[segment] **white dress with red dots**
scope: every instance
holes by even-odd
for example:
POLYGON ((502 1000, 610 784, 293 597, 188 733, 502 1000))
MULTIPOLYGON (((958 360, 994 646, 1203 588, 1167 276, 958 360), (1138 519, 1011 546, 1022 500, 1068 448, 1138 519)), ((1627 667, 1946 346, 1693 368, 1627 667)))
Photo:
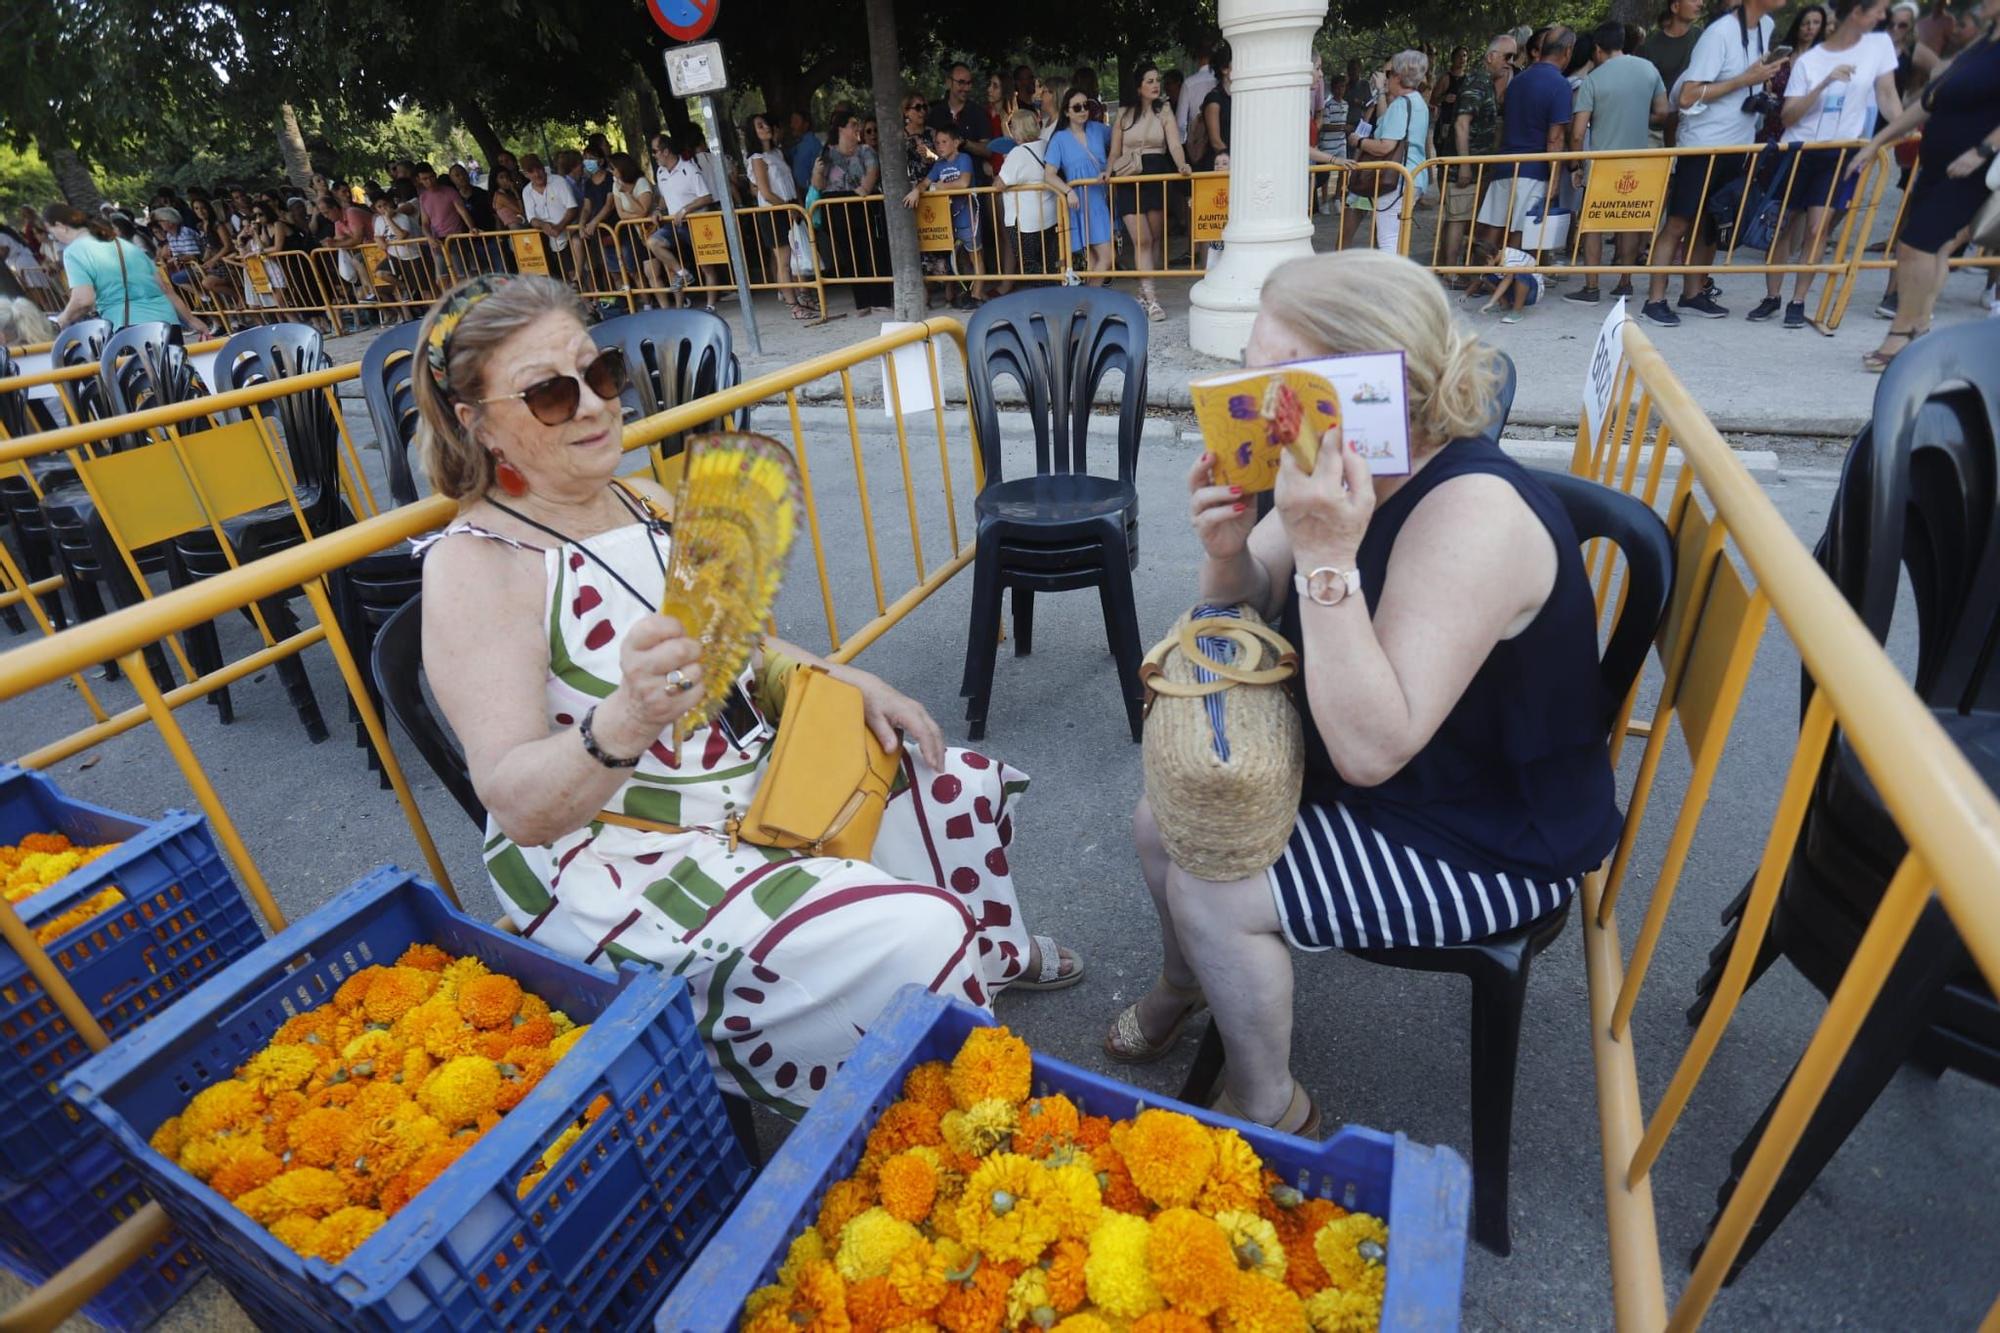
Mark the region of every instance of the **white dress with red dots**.
MULTIPOLYGON (((630 960, 660 966, 689 981, 699 1025, 719 1075, 749 1096, 792 1116, 807 1109, 894 992, 909 982, 980 1005, 1024 971, 1030 944, 1008 866, 1013 802, 1027 786, 1027 775, 972 751, 949 749, 943 772, 932 769, 910 748, 868 862, 816 857, 741 842, 733 851, 721 833, 644 831, 595 821, 544 846, 518 846, 489 818, 483 856, 501 901, 526 937, 605 969, 630 960)), ((443 534, 477 536, 543 552, 549 588, 548 708, 552 730, 568 729, 620 679, 619 646, 624 628, 652 610, 575 547, 534 548, 468 524, 455 524, 443 534)), ((682 741, 677 764, 668 744, 655 742, 605 808, 634 818, 706 830, 749 808, 776 733, 762 724, 733 740, 721 726, 704 727, 682 741)), ((657 585, 670 538, 636 522, 589 539, 589 550, 638 589, 657 585)))

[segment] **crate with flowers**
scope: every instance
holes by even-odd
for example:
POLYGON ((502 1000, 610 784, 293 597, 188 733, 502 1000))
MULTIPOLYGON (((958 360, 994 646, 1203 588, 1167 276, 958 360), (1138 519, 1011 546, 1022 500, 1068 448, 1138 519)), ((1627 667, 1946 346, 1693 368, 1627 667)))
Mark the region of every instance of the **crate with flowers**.
POLYGON ((681 981, 636 968, 614 977, 458 914, 434 888, 401 871, 382 869, 214 980, 164 1023, 117 1044, 73 1074, 65 1088, 97 1118, 237 1299, 259 1322, 288 1328, 645 1327, 658 1301, 740 1193, 751 1172, 722 1109, 681 981))
POLYGON ((671 1332, 739 1327, 752 1333, 785 1333, 802 1328, 993 1330, 1165 1333, 1193 1330, 1454 1328, 1463 1273, 1467 1170, 1454 1154, 1352 1126, 1317 1144, 1158 1099, 1038 1053, 979 1011, 909 987, 880 1019, 662 1309, 655 1328, 671 1332))

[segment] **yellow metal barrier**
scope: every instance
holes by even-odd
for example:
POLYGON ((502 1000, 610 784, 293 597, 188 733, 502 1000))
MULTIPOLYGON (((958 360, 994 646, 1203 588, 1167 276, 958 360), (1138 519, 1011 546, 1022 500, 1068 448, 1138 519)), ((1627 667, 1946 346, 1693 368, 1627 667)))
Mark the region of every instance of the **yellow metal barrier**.
MULTIPOLYGON (((1653 501, 1663 479, 1670 440, 1683 454, 1669 509, 1678 563, 1674 597, 1658 642, 1665 677, 1618 848, 1607 866, 1587 877, 1580 896, 1599 1106, 1615 1314, 1621 1330, 1690 1329, 1700 1324, 1933 890, 1939 897, 1988 983, 2000 985, 2000 803, 1962 756, 1636 325, 1623 329, 1624 366, 1601 434, 1579 433, 1572 470, 1653 501), (1669 1311, 1660 1258, 1651 1173, 1740 1001, 1769 925, 1834 725, 1850 741, 1909 848, 1783 1092, 1678 1301, 1669 1311), (1761 634, 1774 612, 1815 683, 1731 952, 1699 1027, 1650 1117, 1640 1095, 1631 1022, 1761 634), (1669 730, 1678 719, 1693 766, 1637 938, 1628 954, 1614 913, 1669 730)), ((1592 565, 1601 605, 1611 601, 1612 564, 1592 565)))
MULTIPOLYGON (((953 344, 964 367, 964 329, 953 319, 933 319, 920 326, 877 337, 655 415, 625 428, 624 447, 634 451, 766 399, 781 399, 790 422, 832 659, 850 661, 968 564, 975 554, 969 530, 961 537, 958 509, 975 494, 983 479, 969 411, 961 437, 947 426, 938 361, 939 342, 953 344), (852 388, 852 371, 882 359, 891 392, 897 393, 895 349, 921 344, 938 450, 938 482, 946 516, 943 552, 926 545, 919 523, 910 420, 897 413, 895 467, 908 509, 914 581, 892 596, 884 576, 852 388), (808 444, 796 391, 823 376, 838 374, 846 396, 848 447, 865 535, 874 614, 846 635, 839 630, 828 564, 828 536, 852 550, 847 532, 828 533, 825 496, 813 488, 814 451, 808 444)), ((456 899, 451 881, 412 796, 334 613, 325 579, 351 563, 436 529, 451 519, 455 505, 433 496, 214 577, 0 654, 0 700, 14 700, 108 659, 124 664, 140 700, 134 707, 18 756, 22 767, 45 768, 149 722, 157 729, 243 882, 274 931, 285 921, 262 873, 174 716, 176 708, 320 642, 327 644, 432 875, 456 899), (313 622, 291 637, 163 694, 154 684, 140 656, 146 646, 294 588, 305 589, 313 622)), ((0 1317, 0 1329, 50 1329, 72 1313, 163 1235, 168 1223, 157 1205, 149 1205, 0 1317)), ((107 1044, 103 1030, 9 903, 0 902, 0 937, 13 947, 77 1033, 96 1050, 107 1044)), ((0 445, 0 464, 56 449, 82 447, 108 423, 92 423, 0 445)), ((242 407, 353 375, 352 366, 221 396, 207 407, 242 407)), ((192 409, 184 404, 118 419, 120 429, 152 430, 186 420, 192 409)))
MULTIPOLYGON (((1704 147, 1430 158, 1418 172, 1434 181, 1430 197, 1445 201, 1444 216, 1420 258, 1436 273, 1454 275, 1557 272, 1637 278, 1715 272, 1824 275, 1830 279, 1822 288, 1814 320, 1829 330, 1838 326, 1853 265, 1864 251, 1887 180, 1887 157, 1881 153, 1863 169, 1850 207, 1840 212, 1816 249, 1832 251, 1823 258, 1789 262, 1777 259, 1793 209, 1831 208, 1841 190, 1849 155, 1867 146, 1861 140, 1843 140, 1811 145, 1786 144, 1767 156, 1762 144, 1704 147), (1699 237, 1708 222, 1716 173, 1743 175, 1744 187, 1729 243, 1707 264, 1695 264, 1659 252, 1673 172, 1700 171, 1703 191, 1688 236, 1699 237), (1741 240, 1761 191, 1755 178, 1765 162, 1775 160, 1773 180, 1779 180, 1780 223, 1761 259, 1742 249, 1741 240), (1837 151, 1841 156, 1824 198, 1794 197, 1794 163, 1801 149, 1837 151), (1547 245, 1523 220, 1536 188, 1545 188, 1543 208, 1556 211, 1563 197, 1573 195, 1568 234, 1557 245, 1547 245), (1584 262, 1586 236, 1616 238, 1637 233, 1647 237, 1644 253, 1631 261, 1584 262), (1588 232, 1586 205, 1593 202, 1593 186, 1607 186, 1600 194, 1607 217, 1622 209, 1632 226, 1588 232), (1504 188, 1505 226, 1478 222, 1488 194, 1504 188), (1517 234, 1533 263, 1512 268, 1502 263, 1498 248, 1517 234), (1522 164, 1546 164, 1551 174, 1546 182, 1524 180, 1512 169, 1522 164), (1449 220, 1452 202, 1471 190, 1471 219, 1449 220), (1586 179, 1580 187, 1568 179, 1572 167, 1582 168, 1586 179), (1470 185, 1457 184, 1461 167, 1472 172, 1470 185)), ((1816 252, 1810 235, 1804 241, 1808 256, 1816 252)))
MULTIPOLYGON (((1908 213, 1908 202, 1921 168, 1920 163, 1912 165, 1909 178, 1905 184, 1883 249, 1877 257, 1870 257, 1865 236, 1850 261, 1836 306, 1838 312, 1843 313, 1851 301, 1854 283, 1861 271, 1876 271, 1895 268, 1897 248, 1908 213)), ((2000 251, 1975 251, 1968 247, 1949 259, 1947 269, 2000 267, 2000 251)), ((1888 163, 1883 172, 1885 182, 1894 165, 1888 163)))

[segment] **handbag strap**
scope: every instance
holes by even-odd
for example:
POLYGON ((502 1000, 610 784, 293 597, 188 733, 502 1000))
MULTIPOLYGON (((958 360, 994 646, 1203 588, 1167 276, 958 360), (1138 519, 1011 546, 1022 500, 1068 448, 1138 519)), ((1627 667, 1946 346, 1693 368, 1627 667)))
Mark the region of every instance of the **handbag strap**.
POLYGON ((1189 618, 1176 633, 1161 641, 1146 655, 1138 675, 1150 693, 1180 698, 1205 697, 1237 685, 1268 685, 1281 683, 1296 675, 1298 658, 1292 646, 1273 629, 1260 623, 1219 617, 1189 618), (1198 646, 1199 637, 1221 638, 1238 646, 1244 662, 1256 660, 1262 647, 1270 647, 1276 659, 1271 667, 1258 668, 1216 661, 1198 646), (1211 681, 1176 682, 1165 678, 1164 663, 1167 653, 1178 646, 1184 658, 1217 677, 1211 681))

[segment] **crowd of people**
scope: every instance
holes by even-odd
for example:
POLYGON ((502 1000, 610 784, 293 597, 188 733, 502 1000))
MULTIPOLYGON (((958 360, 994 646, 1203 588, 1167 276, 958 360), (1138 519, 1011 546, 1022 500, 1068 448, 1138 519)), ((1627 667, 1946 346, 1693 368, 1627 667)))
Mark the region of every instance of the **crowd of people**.
MULTIPOLYGON (((113 211, 102 222, 162 271, 196 323, 216 308, 321 305, 287 288, 341 285, 341 304, 430 297, 469 272, 517 271, 530 262, 498 232, 541 233, 540 268, 588 292, 650 304, 713 303, 728 290, 728 269, 699 259, 694 217, 718 208, 717 174, 728 181, 751 274, 800 320, 818 318, 816 273, 843 285, 862 316, 891 309, 886 207, 921 208, 926 194, 948 194, 950 245, 925 254, 931 301, 968 309, 1026 276, 1103 284, 1127 271, 1150 318, 1164 318, 1153 275, 1201 267, 1215 242, 1193 240, 1187 175, 1229 168, 1233 66, 1226 43, 1198 42, 1191 72, 1134 61, 1110 96, 1089 65, 1054 75, 1025 64, 984 75, 956 62, 935 96, 912 90, 900 104, 907 179, 885 182, 876 117, 841 103, 822 121, 801 107, 750 114, 718 174, 700 139, 653 134, 642 155, 614 150, 601 132, 550 157, 500 151, 491 165, 396 162, 382 185, 315 178, 308 190, 160 189, 139 218, 113 211), (810 224, 795 210, 826 200, 810 224)), ((1712 276, 1717 254, 1753 253, 1805 271, 1770 274, 1748 319, 1802 329, 1819 262, 1854 198, 1866 140, 1897 148, 1908 193, 1892 283, 1877 313, 1895 322, 1866 367, 1878 370, 1927 325, 1947 257, 1964 245, 2000 121, 2000 50, 1992 34, 2000 0, 1956 0, 1925 13, 1911 0, 1837 0, 1798 9, 1779 38, 1773 0, 1697 0, 1669 0, 1652 29, 1610 21, 1584 33, 1559 25, 1496 34, 1480 56, 1415 48, 1332 73, 1316 55, 1301 155, 1348 169, 1315 178, 1316 206, 1338 214, 1339 245, 1398 249, 1414 208, 1439 210, 1433 257, 1451 285, 1513 322, 1546 294, 1550 265, 1572 252, 1563 230, 1589 188, 1587 154, 1680 147, 1657 228, 1580 236, 1572 250, 1585 271, 1565 299, 1589 305, 1603 300, 1598 269, 1616 274, 1612 296, 1636 296, 1635 273, 1648 283, 1640 313, 1657 326, 1730 316, 1712 276)), ((0 257, 19 294, 52 311, 66 308, 52 277, 68 266, 44 219, 24 209, 18 227, 0 226, 0 257)))

